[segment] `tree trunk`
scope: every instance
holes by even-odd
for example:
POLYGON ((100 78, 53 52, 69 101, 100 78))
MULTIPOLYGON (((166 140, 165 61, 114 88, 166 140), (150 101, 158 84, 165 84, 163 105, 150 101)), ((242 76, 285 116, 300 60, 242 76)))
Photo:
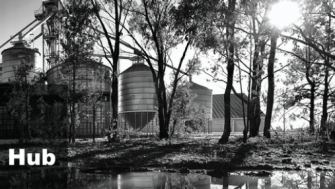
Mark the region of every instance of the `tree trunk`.
POLYGON ((260 124, 261 119, 260 118, 261 111, 260 110, 260 101, 261 87, 263 63, 262 62, 262 57, 260 57, 260 53, 262 55, 265 50, 265 45, 266 43, 264 41, 258 40, 258 36, 255 40, 256 40, 255 45, 255 49, 253 61, 253 75, 251 93, 251 101, 250 114, 249 119, 250 117, 250 132, 249 136, 252 137, 258 136, 260 124))
MULTIPOLYGON (((168 139, 169 137, 168 129, 169 125, 169 118, 167 108, 168 108, 167 105, 165 90, 166 90, 164 82, 164 76, 163 71, 159 70, 160 73, 157 75, 158 79, 158 82, 156 86, 156 90, 158 100, 158 104, 159 108, 158 107, 159 115, 159 125, 160 131, 159 135, 160 139, 168 139)), ((164 63, 161 63, 161 67, 163 64, 164 63)))
POLYGON ((226 14, 227 20, 228 20, 226 32, 227 32, 226 37, 227 35, 228 43, 228 60, 227 71, 228 73, 227 84, 224 96, 225 119, 224 122, 224 130, 223 134, 219 140, 218 142, 221 144, 227 143, 230 135, 231 129, 231 121, 230 100, 230 95, 233 83, 234 67, 234 38, 235 20, 234 13, 236 2, 236 0, 229 0, 228 8, 228 12, 226 14))
POLYGON ((315 132, 314 122, 315 123, 314 115, 315 105, 315 95, 316 87, 315 80, 310 78, 310 71, 311 67, 310 62, 310 55, 311 57, 310 47, 308 47, 308 51, 306 55, 306 57, 308 60, 308 61, 306 65, 306 79, 311 87, 310 92, 311 92, 310 103, 310 110, 309 129, 309 133, 312 134, 315 132))
POLYGON ((95 104, 94 102, 93 107, 93 142, 95 142, 95 126, 96 112, 95 107, 96 109, 95 104))
POLYGON ((257 7, 257 6, 252 3, 251 8, 253 11, 251 12, 252 18, 252 22, 251 24, 254 35, 253 35, 255 43, 254 46, 254 50, 252 64, 252 78, 251 95, 250 104, 251 106, 248 112, 250 114, 248 118, 250 123, 250 132, 249 137, 253 137, 258 136, 260 124, 260 113, 261 115, 260 106, 261 84, 262 80, 263 70, 263 59, 262 55, 264 54, 265 48, 266 43, 264 39, 260 38, 260 33, 262 32, 260 28, 258 28, 258 34, 256 28, 257 28, 256 23, 257 17, 255 14, 257 7))
POLYGON ((159 108, 158 114, 159 122, 159 129, 160 127, 159 138, 162 139, 167 139, 169 138, 168 131, 166 124, 165 118, 163 110, 163 108, 159 108))
POLYGON ((25 83, 26 87, 26 93, 25 97, 26 97, 25 101, 25 105, 26 119, 25 117, 26 121, 25 119, 26 129, 26 139, 29 139, 27 140, 31 139, 31 131, 29 122, 29 118, 28 105, 30 103, 29 100, 29 91, 30 89, 29 84, 27 80, 27 76, 24 78, 26 79, 25 83))
MULTIPOLYGON (((114 0, 115 21, 115 36, 114 51, 112 54, 113 58, 113 62, 112 69, 113 67, 112 84, 112 96, 111 94, 112 102, 112 108, 113 108, 112 112, 113 121, 115 124, 113 129, 115 130, 115 135, 117 138, 118 132, 117 134, 118 124, 118 73, 118 65, 120 50, 120 35, 121 35, 119 27, 120 27, 119 10, 118 0, 114 0)), ((112 46, 110 40, 111 39, 108 39, 110 48, 112 51, 112 46)), ((106 36, 108 36, 108 32, 104 29, 106 36)))
POLYGON ((114 71, 115 69, 117 70, 117 66, 113 66, 117 64, 117 63, 114 62, 113 65, 112 85, 112 92, 111 96, 112 106, 112 121, 113 125, 114 123, 116 124, 112 126, 113 128, 111 129, 117 130, 118 126, 118 86, 117 71, 114 71))
POLYGON ((310 128, 309 133, 312 134, 313 134, 315 130, 314 125, 314 116, 315 102, 314 104, 315 98, 315 83, 314 80, 311 86, 311 91, 310 106, 310 117, 309 122, 310 128))
POLYGON ((326 172, 322 171, 320 174, 320 189, 326 188, 325 180, 326 172))
POLYGON ((307 182, 307 188, 310 189, 312 188, 312 171, 308 171, 307 182))
POLYGON ((263 135, 268 138, 270 138, 271 137, 270 132, 271 124, 272 114, 274 99, 274 87, 275 89, 274 82, 274 64, 275 60, 276 48, 277 40, 279 32, 277 29, 273 29, 271 36, 271 45, 269 58, 268 67, 268 92, 267 105, 265 121, 263 135))
POLYGON ((118 68, 119 70, 118 65, 120 49, 120 34, 121 36, 120 27, 120 10, 120 6, 122 7, 122 2, 119 6, 119 2, 118 0, 114 0, 114 11, 115 19, 114 17, 115 35, 115 41, 113 46, 112 42, 107 29, 99 13, 99 11, 97 3, 93 0, 91 0, 92 5, 96 8, 94 12, 100 23, 102 27, 104 36, 106 37, 113 62, 109 62, 112 68, 112 84, 111 88, 112 92, 111 96, 112 108, 112 123, 115 123, 115 125, 112 125, 113 129, 116 130, 115 136, 117 136, 118 120, 118 68))
POLYGON ((323 136, 326 130, 326 124, 328 116, 328 107, 327 109, 328 103, 327 104, 328 100, 329 86, 329 82, 328 80, 329 76, 329 72, 328 67, 326 67, 325 78, 325 86, 323 96, 323 100, 322 113, 320 129, 321 135, 323 136))
MULTIPOLYGON (((329 79, 329 68, 330 67, 326 66, 325 77, 325 85, 324 83, 325 89, 324 87, 323 102, 322 113, 320 129, 321 131, 321 135, 324 136, 326 129, 326 124, 328 116, 327 108, 328 102, 329 84, 328 77, 329 79)), ((329 15, 328 21, 328 25, 329 26, 325 27, 327 35, 326 48, 326 49, 329 54, 330 49, 331 37, 330 39, 330 34, 331 30, 327 28, 331 28, 331 18, 329 15)), ((329 65, 330 63, 329 58, 330 57, 326 56, 325 61, 325 65, 329 65)), ((330 13, 329 14, 330 16, 330 13)))
POLYGON ((72 100, 71 98, 72 103, 72 107, 71 122, 72 122, 71 125, 71 137, 70 141, 73 143, 75 143, 75 130, 76 118, 75 103, 76 97, 75 99, 76 93, 75 81, 76 77, 75 78, 76 74, 76 65, 74 60, 73 60, 72 81, 72 100))

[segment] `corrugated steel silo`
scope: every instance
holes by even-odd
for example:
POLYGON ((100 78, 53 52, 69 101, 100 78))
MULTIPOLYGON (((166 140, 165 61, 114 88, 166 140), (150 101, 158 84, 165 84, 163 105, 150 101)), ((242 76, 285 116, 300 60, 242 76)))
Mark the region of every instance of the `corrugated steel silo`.
MULTIPOLYGON (((110 88, 110 79, 107 78, 110 77, 111 68, 107 66, 92 60, 87 60, 87 62, 80 63, 76 65, 75 70, 76 68, 75 79, 76 87, 78 90, 87 88, 91 91, 105 91, 109 92, 110 88)), ((59 65, 55 66, 47 71, 47 78, 48 84, 60 84, 66 82, 72 83, 72 75, 73 65, 70 63, 64 63, 59 65)))
POLYGON ((2 61, 0 59, 0 83, 2 80, 2 61))
POLYGON ((209 89, 203 86, 198 84, 191 81, 191 88, 190 86, 191 91, 193 94, 197 94, 197 96, 193 101, 193 102, 205 107, 208 118, 212 119, 212 90, 209 89))
MULTIPOLYGON (((103 96, 95 110, 96 114, 95 119, 95 135, 98 136, 101 129, 104 128, 108 128, 110 125, 110 117, 109 113, 111 110, 111 106, 109 97, 110 95, 111 83, 110 78, 111 68, 107 66, 93 60, 87 60, 86 62, 78 63, 75 68, 76 68, 75 85, 76 83, 76 92, 79 93, 84 89, 88 89, 89 92, 102 92, 103 96)), ((63 63, 58 65, 57 65, 47 71, 47 77, 48 85, 57 84, 63 84, 68 83, 71 91, 73 81, 72 76, 73 65, 70 63, 63 63)), ((77 136, 82 137, 88 137, 93 135, 93 111, 92 107, 87 108, 81 116, 80 121, 80 125, 76 128, 76 132, 77 136)), ((79 106, 83 104, 79 104, 79 106)))
MULTIPOLYGON (((119 101, 118 105, 119 109, 119 113, 124 119, 124 120, 131 128, 141 130, 147 126, 154 119, 158 104, 154 86, 153 82, 152 73, 149 67, 144 64, 143 61, 134 61, 132 66, 120 74, 119 79, 119 101)), ((148 130, 148 128, 145 129, 148 130)))
POLYGON ((27 47, 22 40, 18 40, 20 41, 13 42, 14 46, 10 48, 6 49, 2 51, 2 76, 1 81, 4 82, 10 82, 15 80, 14 68, 12 67, 16 66, 16 67, 20 66, 24 58, 28 58, 28 56, 30 60, 30 64, 34 65, 33 66, 33 68, 29 73, 29 74, 27 78, 29 82, 35 77, 33 76, 38 76, 38 72, 36 71, 35 70, 36 66, 36 62, 39 54, 37 49, 32 49, 27 47))

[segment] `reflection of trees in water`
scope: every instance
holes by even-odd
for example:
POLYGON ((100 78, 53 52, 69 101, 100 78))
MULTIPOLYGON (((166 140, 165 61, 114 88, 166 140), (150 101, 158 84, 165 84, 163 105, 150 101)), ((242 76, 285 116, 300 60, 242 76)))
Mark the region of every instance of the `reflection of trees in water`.
MULTIPOLYGON (((248 176, 242 175, 236 175, 232 174, 219 178, 212 177, 212 184, 218 186, 223 186, 220 188, 226 189, 234 187, 234 188, 257 189, 259 188, 264 189, 280 189, 284 188, 289 189, 298 189, 302 188, 313 189, 335 189, 335 172, 318 172, 314 170, 312 171, 273 171, 272 177, 264 177, 248 176)), ((237 173, 241 174, 241 172, 237 173)))
POLYGON ((210 189, 210 177, 206 175, 192 174, 182 175, 184 174, 170 173, 151 172, 143 173, 129 173, 117 175, 93 174, 80 173, 75 169, 71 169, 73 170, 69 170, 68 188, 78 189, 81 188, 114 188, 129 189, 133 188, 172 189, 195 189, 200 187, 204 189, 210 189))
POLYGON ((49 189, 47 188, 59 189, 63 189, 67 187, 67 168, 33 168, 29 170, 19 170, 15 171, 11 170, 7 172, 3 171, 1 176, 6 180, 0 182, 1 188, 7 188, 16 189, 29 188, 33 189, 38 188, 42 188, 49 189))
MULTIPOLYGON (((212 178, 206 175, 196 174, 186 174, 170 173, 152 172, 116 174, 112 175, 108 174, 98 174, 99 170, 94 173, 84 173, 75 168, 45 168, 34 168, 30 170, 10 172, 7 173, 8 178, 5 182, 0 176, 0 188, 57 188, 61 189, 68 188, 74 189, 113 188, 127 189, 134 188, 170 189, 191 189, 195 188, 210 189, 210 184, 214 184, 220 188, 227 189, 232 186, 236 188, 255 189, 260 186, 263 189, 280 189, 284 188, 291 189, 305 188, 310 189, 335 189, 335 172, 302 171, 274 171, 272 177, 254 177, 238 175, 229 175, 219 178, 212 178)), ((0 172, 2 176, 5 172, 0 172)))
POLYGON ((335 177, 334 172, 319 172, 312 170, 308 170, 310 171, 290 171, 276 172, 275 176, 271 178, 273 183, 272 188, 281 188, 296 189, 303 188, 312 189, 316 188, 321 189, 334 189, 335 187, 335 177))
MULTIPOLYGON (((200 186, 206 185, 208 177, 209 176, 194 174, 183 175, 177 174, 167 174, 169 175, 164 175, 168 178, 165 180, 167 180, 165 189, 195 189, 197 185, 202 185, 200 186)), ((211 186, 209 185, 208 185, 209 187, 211 186)))

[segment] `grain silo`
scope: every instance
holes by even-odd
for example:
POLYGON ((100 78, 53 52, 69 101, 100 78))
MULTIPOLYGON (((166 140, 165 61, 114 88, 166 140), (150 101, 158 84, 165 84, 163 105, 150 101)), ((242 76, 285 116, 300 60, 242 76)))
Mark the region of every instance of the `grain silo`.
MULTIPOLYGON (((87 89, 91 92, 99 90, 100 91, 104 91, 109 93, 110 87, 110 78, 111 68, 98 62, 91 60, 87 60, 87 61, 76 64, 75 68, 76 70, 75 75, 75 79, 76 87, 78 91, 80 90, 87 89)), ((73 63, 64 63, 55 66, 47 71, 47 78, 48 84, 57 84, 72 83, 72 77, 73 63)))
MULTIPOLYGON (((106 128, 110 126, 110 117, 109 113, 111 109, 110 98, 111 81, 110 78, 111 68, 107 66, 93 60, 87 60, 80 63, 76 64, 75 69, 75 77, 76 93, 79 94, 83 92, 88 92, 90 93, 97 92, 103 95, 99 100, 99 102, 94 105, 95 109, 95 117, 93 120, 93 106, 92 104, 85 109, 81 111, 80 116, 80 123, 76 130, 76 135, 79 137, 88 137, 93 135, 93 121, 95 124, 95 135, 98 136, 102 128, 106 128)), ((73 64, 69 63, 64 63, 53 67, 47 71, 47 77, 48 85, 68 84, 69 88, 71 90, 73 81, 72 77, 73 71, 73 64)), ((83 100, 82 103, 76 104, 76 108, 80 109, 88 103, 83 100)))
POLYGON ((13 82, 15 79, 15 71, 14 67, 19 67, 22 63, 27 62, 34 67, 32 69, 29 73, 27 80, 29 83, 36 76, 40 75, 39 74, 36 70, 36 62, 38 58, 39 54, 38 50, 29 48, 27 46, 23 40, 19 38, 19 40, 11 43, 15 46, 9 48, 2 51, 2 73, 1 82, 5 83, 6 82, 13 82))
POLYGON ((9 113, 8 104, 7 104, 11 97, 10 92, 13 86, 12 84, 15 80, 15 69, 24 64, 32 65, 32 69, 27 73, 29 73, 25 79, 30 83, 34 77, 40 75, 36 70, 36 62, 38 58, 39 54, 37 49, 33 49, 29 48, 27 44, 22 39, 20 35, 18 41, 12 41, 13 46, 9 48, 2 51, 2 63, 0 63, 0 96, 2 97, 0 101, 0 138, 14 138, 19 137, 18 126, 19 121, 13 116, 9 113))
POLYGON ((2 62, 0 58, 0 83, 2 80, 2 62))
POLYGON ((191 86, 190 88, 192 93, 197 95, 195 99, 194 98, 193 103, 197 103, 200 106, 206 107, 205 108, 207 120, 204 128, 204 132, 206 132, 210 133, 211 131, 212 113, 212 90, 205 87, 194 82, 190 79, 191 86))
POLYGON ((134 59, 132 66, 127 69, 119 75, 119 101, 118 105, 119 111, 119 118, 121 122, 120 126, 126 130, 130 129, 147 133, 151 133, 155 132, 154 127, 154 121, 157 125, 157 117, 155 120, 155 116, 158 106, 157 99, 153 81, 152 73, 149 67, 144 64, 143 60, 138 59, 134 59))

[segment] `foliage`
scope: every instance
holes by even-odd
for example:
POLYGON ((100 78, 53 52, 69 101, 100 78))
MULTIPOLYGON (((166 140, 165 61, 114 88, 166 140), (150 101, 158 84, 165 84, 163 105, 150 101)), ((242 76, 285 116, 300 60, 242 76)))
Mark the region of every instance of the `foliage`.
POLYGON ((208 119, 206 116, 205 107, 203 106, 201 106, 195 103, 192 103, 192 105, 190 108, 190 115, 188 118, 185 122, 185 131, 190 133, 191 132, 200 132, 204 130, 206 125, 208 124, 208 119))
MULTIPOLYGON (((111 80, 111 99, 112 109, 111 111, 112 115, 112 119, 115 125, 112 127, 118 128, 118 122, 117 124, 118 116, 118 76, 120 68, 118 64, 120 56, 121 49, 120 47, 123 42, 121 38, 123 34, 124 29, 133 0, 91 0, 95 16, 99 22, 99 28, 100 30, 101 27, 102 31, 96 30, 96 32, 105 37, 106 40, 99 38, 100 45, 104 53, 106 59, 110 65, 112 69, 111 80), (108 46, 102 44, 107 41, 108 46), (111 56, 112 61, 107 57, 111 56), (113 44, 112 40, 113 37, 114 42, 113 44)), ((117 131, 115 135, 117 135, 117 131)))
POLYGON ((45 140, 51 141, 55 139, 66 139, 67 135, 67 124, 66 105, 62 102, 52 102, 52 104, 47 103, 42 96, 37 101, 37 106, 40 112, 38 114, 37 119, 33 122, 36 124, 33 124, 32 128, 32 132, 36 138, 47 139, 45 140))
POLYGON ((55 100, 51 103, 46 102, 45 99, 50 93, 44 83, 44 79, 40 78, 35 75, 32 80, 31 78, 34 73, 34 68, 30 61, 29 56, 25 56, 18 67, 14 67, 15 80, 13 80, 12 91, 9 96, 10 98, 7 104, 11 114, 18 124, 18 129, 20 133, 21 140, 31 139, 32 138, 53 139, 66 137, 66 115, 64 115, 64 104, 55 100))
POLYGON ((159 0, 144 0, 140 1, 135 1, 133 5, 128 23, 130 30, 126 29, 128 33, 136 45, 140 49, 137 53, 143 57, 147 61, 153 76, 153 80, 159 105, 158 108, 158 114, 160 130, 160 139, 169 138, 168 129, 172 112, 173 102, 174 96, 176 92, 176 88, 179 81, 182 77, 181 73, 181 69, 185 59, 187 52, 194 41, 195 37, 194 29, 188 28, 189 25, 178 24, 179 21, 176 16, 181 10, 178 5, 178 1, 172 0, 165 1, 159 0), (168 100, 168 93, 165 81, 166 67, 169 65, 176 65, 171 59, 172 50, 177 47, 183 49, 182 54, 173 72, 172 89, 170 93, 170 97, 168 100), (140 39, 137 38, 138 35, 140 39))
POLYGON ((79 115, 76 111, 76 107, 81 106, 75 102, 81 97, 77 95, 81 92, 75 88, 77 84, 76 79, 77 70, 80 64, 91 63, 89 59, 92 53, 95 40, 96 42, 97 36, 94 31, 89 27, 95 24, 95 20, 93 16, 94 12, 94 8, 89 1, 83 0, 78 1, 68 1, 66 5, 66 9, 60 12, 59 18, 61 18, 60 22, 62 25, 60 32, 62 37, 61 40, 61 44, 63 49, 62 54, 60 58, 63 63, 62 68, 63 74, 67 74, 70 76, 68 82, 70 92, 67 98, 70 106, 68 108, 71 119, 70 118, 69 137, 69 141, 75 142, 75 136, 76 138, 75 129, 78 125, 79 119, 79 115))
POLYGON ((11 115, 17 120, 18 124, 18 129, 20 133, 20 139, 22 140, 31 138, 31 132, 30 123, 32 111, 31 102, 31 97, 34 93, 33 90, 33 86, 34 80, 29 80, 29 77, 31 77, 33 66, 31 58, 28 53, 23 56, 20 66, 13 67, 14 71, 14 75, 15 77, 13 82, 12 80, 12 89, 9 100, 7 106, 9 110, 11 115))
POLYGON ((193 101, 197 94, 192 93, 190 87, 193 84, 186 81, 187 80, 182 80, 180 84, 177 87, 175 97, 174 96, 172 111, 170 127, 170 136, 172 136, 176 133, 183 133, 188 132, 186 133, 198 132, 203 129, 206 122, 206 115, 205 108, 201 107, 197 104, 193 102, 193 101))

